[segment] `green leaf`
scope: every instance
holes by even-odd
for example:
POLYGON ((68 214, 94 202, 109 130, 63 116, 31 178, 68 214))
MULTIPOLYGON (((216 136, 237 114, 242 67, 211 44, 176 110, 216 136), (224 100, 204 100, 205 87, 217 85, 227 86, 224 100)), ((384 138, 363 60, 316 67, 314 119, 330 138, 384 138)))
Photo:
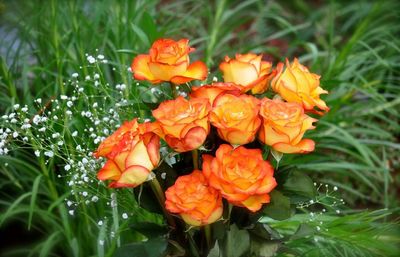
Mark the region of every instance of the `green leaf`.
POLYGON ((273 149, 271 149, 271 153, 274 158, 278 164, 279 164, 279 163, 283 156, 283 153, 275 150, 273 149))
POLYGON ((314 198, 316 194, 316 190, 313 182, 310 177, 308 177, 305 173, 297 171, 292 171, 287 178, 284 184, 283 185, 283 191, 291 195, 295 195, 304 197, 309 198, 314 198))
POLYGON ((239 257, 243 255, 249 251, 250 247, 250 238, 249 234, 247 230, 240 230, 235 224, 230 227, 230 229, 227 233, 226 237, 224 241, 225 242, 224 247, 224 256, 229 257, 239 257))
POLYGON ((140 23, 140 27, 141 27, 148 37, 151 43, 152 42, 156 40, 158 36, 157 29, 157 27, 154 21, 152 16, 147 12, 144 12, 140 23))
POLYGON ((134 224, 130 227, 136 231, 142 234, 148 238, 152 238, 162 236, 169 232, 168 231, 167 227, 159 224, 148 222, 141 222, 139 223, 134 224))
POLYGON ((34 209, 40 182, 42 175, 38 175, 40 176, 37 176, 33 184, 32 190, 32 194, 30 204, 29 211, 28 226, 28 230, 30 230, 31 226, 34 209))
POLYGON ((304 223, 305 224, 300 224, 296 232, 291 236, 291 240, 294 240, 304 238, 308 236, 313 235, 315 233, 315 229, 309 225, 304 223))
POLYGON ((218 240, 215 243, 214 247, 212 248, 207 256, 208 257, 221 257, 221 253, 218 240))
POLYGON ((132 23, 132 25, 131 23, 132 28, 143 44, 144 45, 148 47, 150 46, 150 41, 146 33, 139 27, 132 23))
POLYGON ((290 199, 282 194, 282 193, 276 190, 275 190, 270 193, 271 199, 270 203, 263 209, 263 213, 268 216, 276 220, 284 220, 290 218, 292 213, 290 205, 290 199))
POLYGON ((155 257, 159 257, 164 256, 165 253, 167 248, 168 243, 166 239, 164 238, 152 238, 147 241, 143 242, 138 242, 125 245, 124 245, 117 249, 114 255, 116 257, 131 257, 138 256, 155 257))
POLYGON ((270 257, 275 255, 279 248, 279 242, 275 241, 268 240, 264 240, 260 238, 252 238, 251 245, 251 253, 255 256, 270 257))

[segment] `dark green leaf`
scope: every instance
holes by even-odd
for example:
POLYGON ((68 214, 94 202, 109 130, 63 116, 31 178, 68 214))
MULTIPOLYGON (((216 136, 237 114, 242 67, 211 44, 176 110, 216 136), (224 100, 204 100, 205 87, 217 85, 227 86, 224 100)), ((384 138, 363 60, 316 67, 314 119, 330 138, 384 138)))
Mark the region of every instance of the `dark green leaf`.
POLYGON ((266 240, 264 240, 260 238, 252 238, 251 243, 251 252, 254 256, 261 257, 269 257, 274 256, 278 249, 280 243, 276 241, 266 240))
POLYGON ((131 226, 134 230, 140 233, 149 238, 152 238, 165 235, 168 231, 167 227, 159 224, 147 222, 141 222, 131 226))
POLYGON ((247 230, 240 230, 235 224, 230 227, 230 229, 227 233, 226 237, 224 241, 224 256, 227 257, 239 257, 243 255, 249 251, 250 245, 250 238, 249 234, 247 230))
POLYGON ((124 245, 117 249, 114 255, 114 257, 135 257, 139 256, 154 257, 159 257, 164 256, 168 245, 167 240, 163 238, 152 238, 147 241, 143 242, 138 242, 125 245, 124 245))
POLYGON ((268 216, 276 220, 284 220, 290 218, 291 214, 292 214, 290 204, 290 199, 282 194, 282 193, 276 190, 275 190, 270 193, 271 198, 271 202, 264 208, 263 213, 268 216))
POLYGON ((219 244, 218 239, 215 243, 214 247, 212 248, 207 256, 208 257, 219 257, 221 256, 220 247, 219 249, 219 244))
POLYGON ((309 198, 314 198, 316 194, 316 191, 313 182, 310 177, 309 177, 304 173, 298 171, 295 171, 291 172, 283 185, 283 192, 304 197, 309 198))
POLYGON ((315 229, 309 225, 305 224, 300 224, 300 225, 295 233, 295 234, 292 235, 291 240, 293 240, 307 237, 308 236, 313 235, 315 233, 315 229))

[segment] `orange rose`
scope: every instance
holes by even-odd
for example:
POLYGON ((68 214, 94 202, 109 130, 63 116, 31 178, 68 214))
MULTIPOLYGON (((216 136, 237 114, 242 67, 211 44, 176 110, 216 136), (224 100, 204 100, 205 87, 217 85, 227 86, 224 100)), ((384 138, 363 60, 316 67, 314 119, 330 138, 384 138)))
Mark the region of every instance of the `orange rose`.
POLYGON ((258 211, 264 203, 269 203, 270 199, 269 194, 277 184, 273 176, 274 171, 269 162, 263 160, 261 150, 257 149, 247 149, 242 146, 235 149, 229 145, 223 143, 216 152, 216 157, 207 154, 203 155, 203 173, 208 180, 211 187, 215 188, 221 192, 222 196, 234 205, 244 207, 253 212, 258 211))
POLYGON ((307 111, 312 111, 322 116, 323 112, 314 110, 314 106, 325 112, 329 111, 329 110, 324 101, 320 99, 320 94, 325 94, 329 93, 321 88, 319 80, 320 76, 309 72, 307 68, 299 63, 297 58, 295 58, 293 63, 290 65, 287 59, 286 62, 286 69, 283 71, 284 63, 279 63, 277 67, 277 74, 271 83, 272 89, 280 95, 284 99, 289 102, 295 102, 303 105, 303 108, 307 111))
MULTIPOLYGON (((128 133, 121 134, 122 128, 108 138, 104 141, 111 141, 113 138, 118 139, 110 152, 106 154, 107 161, 101 170, 97 174, 98 179, 103 180, 113 180, 108 186, 112 188, 127 187, 135 187, 146 181, 151 171, 158 166, 160 159, 159 148, 160 150, 160 138, 150 130, 148 124, 139 124, 138 126, 136 119, 131 122, 136 124, 131 128, 136 127, 136 130, 131 129, 128 133)), ((97 152, 100 153, 104 149, 101 144, 97 152)))
POLYGON ((246 95, 242 95, 238 96, 230 94, 223 94, 216 98, 213 105, 213 108, 210 114, 210 120, 212 125, 216 127, 220 138, 232 144, 239 145, 246 144, 253 141, 257 132, 257 131, 261 124, 261 120, 258 114, 260 108, 258 99, 252 96, 246 95))
POLYGON ((194 170, 190 175, 180 176, 176 181, 174 185, 167 189, 165 193, 166 197, 166 201, 165 204, 168 211, 179 214, 186 223, 193 226, 198 226, 210 224, 220 219, 223 212, 222 200, 221 195, 218 191, 211 187, 209 187, 207 181, 202 172, 198 170, 194 170))
POLYGON ((278 99, 272 100, 265 98, 262 102, 260 113, 263 119, 259 134, 259 139, 266 144, 269 145, 276 150, 283 153, 305 153, 313 151, 315 143, 309 139, 301 139, 307 130, 315 128, 312 123, 317 120, 306 115, 301 105, 297 103, 292 103, 284 102, 278 99))
POLYGON ((191 98, 207 98, 212 106, 214 101, 219 95, 224 93, 228 93, 236 95, 240 95, 241 93, 240 87, 232 83, 224 83, 218 82, 210 85, 205 85, 197 87, 192 87, 192 92, 190 95, 191 98))
POLYGON ((209 132, 210 127, 208 119, 208 115, 211 107, 207 99, 201 98, 187 100, 181 96, 174 100, 169 100, 161 103, 157 109, 152 112, 162 131, 161 138, 162 136, 169 146, 178 152, 184 152, 196 149, 203 144, 209 132))
POLYGON ((138 130, 139 125, 136 118, 134 120, 127 122, 126 122, 116 130, 113 134, 108 137, 103 141, 101 143, 98 148, 94 153, 94 157, 99 158, 100 156, 104 157, 108 155, 112 150, 123 138, 127 133, 133 133, 138 130))
POLYGON ((236 54, 235 59, 231 59, 227 56, 225 57, 225 61, 220 64, 219 68, 223 73, 223 77, 225 82, 232 82, 236 84, 241 86, 244 93, 250 90, 254 94, 260 94, 264 92, 268 89, 268 84, 274 73, 271 71, 272 65, 271 63, 266 61, 262 61, 262 55, 258 55, 250 53, 247 54, 236 54))
POLYGON ((206 66, 203 62, 199 61, 189 64, 189 53, 195 50, 195 49, 188 46, 189 39, 182 39, 178 41, 175 41, 171 39, 159 39, 154 42, 150 50, 148 55, 144 55, 144 54, 136 56, 133 61, 131 67, 135 79, 142 80, 147 80, 154 84, 164 81, 169 81, 175 84, 182 84, 196 79, 199 80, 204 80, 207 76, 208 71, 206 66))

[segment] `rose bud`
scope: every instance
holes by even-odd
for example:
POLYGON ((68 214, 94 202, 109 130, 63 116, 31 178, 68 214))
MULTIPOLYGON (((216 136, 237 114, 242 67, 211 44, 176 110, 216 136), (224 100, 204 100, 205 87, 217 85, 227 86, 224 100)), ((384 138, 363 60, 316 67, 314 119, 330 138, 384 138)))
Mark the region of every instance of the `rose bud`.
POLYGON ((204 142, 210 130, 210 125, 208 119, 209 112, 211 107, 207 99, 203 98, 193 99, 187 100, 181 96, 176 99, 162 102, 157 109, 152 112, 162 131, 160 135, 172 149, 178 152, 184 152, 193 150, 199 148, 204 142))
POLYGON ((209 187, 207 181, 202 172, 198 170, 194 170, 191 174, 178 177, 174 185, 167 189, 165 193, 166 197, 166 209, 172 213, 178 213, 186 223, 193 226, 200 226, 212 223, 220 219, 223 212, 222 200, 221 195, 218 191, 211 187, 209 187))
POLYGON ((315 144, 313 140, 307 139, 301 139, 307 130, 316 128, 311 124, 317 120, 306 115, 303 108, 300 104, 284 102, 278 99, 272 100, 264 98, 261 105, 260 114, 263 119, 259 134, 259 139, 264 143, 270 146, 277 151, 284 153, 307 153, 313 151, 315 144))
POLYGON ((97 174, 98 179, 103 180, 113 180, 108 186, 112 188, 127 187, 135 187, 145 182, 153 169, 157 167, 160 160, 160 156, 159 152, 160 146, 160 140, 159 136, 149 130, 148 124, 139 124, 136 130, 124 134, 118 143, 113 147, 111 152, 106 155, 107 161, 101 170, 97 174))
POLYGON ((274 74, 272 71, 272 63, 266 61, 262 61, 262 55, 258 55, 251 53, 246 54, 236 54, 235 59, 230 59, 227 55, 224 61, 220 64, 219 68, 223 73, 223 77, 225 82, 232 82, 240 86, 243 92, 251 91, 251 93, 255 94, 259 94, 263 93, 268 89, 268 85, 270 81, 274 74))
POLYGON ((176 84, 182 84, 194 80, 204 80, 207 76, 208 71, 206 66, 202 61, 197 61, 190 64, 189 57, 189 53, 195 50, 195 49, 188 46, 189 40, 187 39, 182 39, 178 41, 175 41, 171 39, 159 39, 154 42, 149 51, 149 55, 142 54, 135 57, 132 63, 131 68, 134 78, 138 80, 147 80, 154 84, 166 81, 176 84))
POLYGON ((192 87, 192 92, 190 95, 191 98, 207 98, 212 106, 214 102, 215 99, 220 95, 226 93, 228 93, 236 95, 240 95, 241 91, 240 87, 233 83, 224 83, 219 82, 208 85, 205 85, 196 87, 192 87))
POLYGON ((290 65, 288 60, 286 60, 286 69, 284 70, 284 63, 279 63, 277 67, 277 74, 271 83, 272 89, 288 102, 295 102, 301 104, 306 111, 314 112, 321 115, 325 112, 329 111, 329 109, 323 100, 320 99, 320 94, 325 94, 329 93, 320 87, 319 75, 312 73, 304 66, 299 63, 296 57, 291 65, 290 65), (321 111, 314 110, 315 107, 318 107, 321 111))
POLYGON ((273 176, 274 171, 272 166, 262 158, 262 153, 260 149, 247 149, 241 145, 235 149, 229 145, 223 143, 216 152, 216 157, 205 154, 203 156, 203 173, 208 180, 210 185, 220 191, 223 197, 227 199, 231 204, 246 208, 253 212, 258 211, 264 203, 270 203, 270 198, 269 193, 274 189, 277 184, 273 176))
POLYGON ((239 96, 227 93, 219 96, 214 101, 212 110, 210 114, 210 120, 212 125, 216 127, 219 137, 228 142, 235 145, 239 145, 246 144, 253 141, 261 123, 261 120, 258 114, 260 106, 259 105, 260 103, 258 99, 252 96, 246 95, 241 95, 239 96))

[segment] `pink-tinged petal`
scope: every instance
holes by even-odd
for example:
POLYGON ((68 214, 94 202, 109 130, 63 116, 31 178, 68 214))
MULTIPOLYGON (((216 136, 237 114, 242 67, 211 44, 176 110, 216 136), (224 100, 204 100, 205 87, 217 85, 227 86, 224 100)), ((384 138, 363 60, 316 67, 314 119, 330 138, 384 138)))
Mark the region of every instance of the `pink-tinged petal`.
POLYGON ((193 150, 199 148, 204 142, 207 136, 207 132, 204 128, 200 127, 196 127, 191 129, 190 129, 185 136, 184 141, 184 143, 187 149, 193 150))
POLYGON ((159 136, 155 135, 153 135, 146 147, 150 158, 152 163, 154 167, 158 166, 158 165, 160 161, 160 140, 159 136))
POLYGON ((179 75, 184 74, 187 68, 188 64, 186 61, 173 65, 170 65, 153 62, 149 62, 148 66, 151 72, 155 78, 164 81, 169 81, 174 77, 179 75))
POLYGON ((97 174, 97 178, 100 180, 107 180, 111 179, 112 180, 116 180, 120 177, 121 173, 121 172, 115 162, 111 160, 108 160, 103 167, 97 174))
POLYGON ((145 182, 147 179, 150 173, 150 171, 144 167, 135 165, 131 166, 124 171, 121 175, 121 176, 117 182, 117 183, 127 185, 132 185, 129 187, 135 187, 145 182))
POLYGON ((309 139, 302 139, 297 145, 293 145, 295 146, 285 143, 278 143, 271 146, 277 151, 284 153, 308 153, 313 151, 315 147, 315 143, 313 140, 309 139))
POLYGON ((202 80, 206 79, 208 71, 207 67, 204 63, 200 61, 196 61, 189 65, 189 66, 186 71, 186 72, 181 75, 173 77, 171 80, 172 83, 177 84, 181 84, 186 83, 193 80, 202 80))
POLYGON ((138 80, 147 80, 153 83, 159 83, 162 81, 158 79, 154 77, 154 76, 151 72, 148 65, 150 60, 150 56, 148 55, 139 55, 134 58, 134 59, 131 66, 131 69, 133 73, 134 78, 138 80))

